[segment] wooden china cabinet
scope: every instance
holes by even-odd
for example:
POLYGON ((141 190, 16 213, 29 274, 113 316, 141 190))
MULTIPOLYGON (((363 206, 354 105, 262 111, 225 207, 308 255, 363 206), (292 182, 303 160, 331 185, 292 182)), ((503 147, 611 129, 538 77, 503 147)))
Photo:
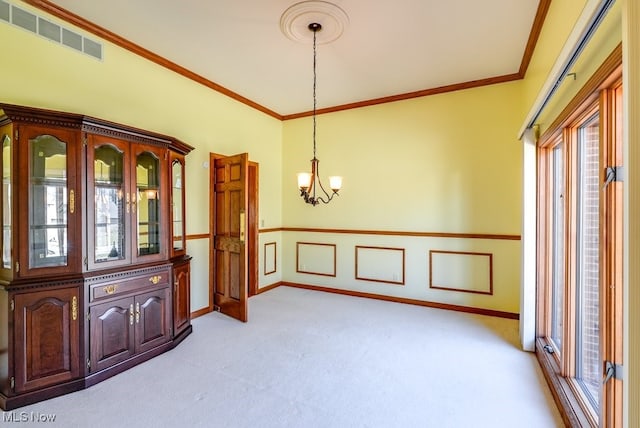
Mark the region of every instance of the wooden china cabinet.
POLYGON ((0 142, 2 146, 0 170, 2 178, 0 213, 2 219, 0 277, 0 408, 8 410, 90 386, 174 347, 190 333, 190 258, 186 253, 185 230, 185 157, 193 148, 170 137, 82 115, 0 104, 0 142))

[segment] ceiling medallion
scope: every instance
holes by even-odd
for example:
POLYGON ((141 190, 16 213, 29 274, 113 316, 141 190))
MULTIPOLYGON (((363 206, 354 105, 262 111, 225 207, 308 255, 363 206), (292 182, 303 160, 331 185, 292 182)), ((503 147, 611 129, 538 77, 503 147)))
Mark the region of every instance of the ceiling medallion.
POLYGON ((318 31, 317 36, 317 44, 326 44, 334 41, 340 37, 349 22, 348 16, 341 8, 334 4, 324 1, 308 0, 293 5, 286 10, 282 15, 280 21, 280 27, 283 34, 290 39, 296 42, 313 43, 313 36, 315 33, 309 31, 309 24, 313 23, 317 23, 321 25, 322 31, 318 31))

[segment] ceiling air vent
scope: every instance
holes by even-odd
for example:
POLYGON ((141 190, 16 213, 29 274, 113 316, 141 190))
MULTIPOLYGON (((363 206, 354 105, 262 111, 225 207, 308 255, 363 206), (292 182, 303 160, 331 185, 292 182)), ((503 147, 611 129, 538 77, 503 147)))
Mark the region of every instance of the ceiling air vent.
POLYGON ((37 34, 51 41, 68 47, 97 59, 102 60, 103 56, 102 44, 94 40, 85 37, 68 28, 65 28, 44 18, 3 0, 0 0, 0 20, 14 25, 35 34, 37 34))
POLYGON ((9 4, 4 2, 0 2, 0 19, 6 21, 6 22, 10 22, 10 6, 9 4))

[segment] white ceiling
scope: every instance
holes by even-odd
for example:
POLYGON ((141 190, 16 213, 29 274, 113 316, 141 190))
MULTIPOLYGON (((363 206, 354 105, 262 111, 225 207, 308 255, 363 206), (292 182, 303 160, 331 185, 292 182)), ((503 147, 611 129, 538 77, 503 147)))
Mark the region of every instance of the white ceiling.
MULTIPOLYGON (((339 40, 318 47, 318 108, 331 107, 482 79, 518 73, 540 0, 332 0, 349 16, 349 22, 339 40)), ((281 115, 305 112, 312 108, 312 46, 289 40, 280 30, 280 16, 297 0, 84 0, 52 0, 51 2, 142 47, 281 115)))

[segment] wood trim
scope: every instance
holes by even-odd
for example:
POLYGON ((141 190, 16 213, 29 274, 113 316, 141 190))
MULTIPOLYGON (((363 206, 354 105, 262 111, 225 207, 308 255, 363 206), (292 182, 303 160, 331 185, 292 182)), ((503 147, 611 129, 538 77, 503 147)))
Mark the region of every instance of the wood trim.
POLYGON ((321 243, 305 242, 296 242, 296 272, 299 273, 324 276, 336 277, 337 273, 337 248, 336 244, 321 243), (299 269, 299 251, 300 245, 305 245, 326 246, 333 247, 333 274, 321 273, 317 272, 305 271, 299 269))
MULTIPOLYGON (((623 300, 624 280, 623 276, 624 232, 623 192, 625 183, 613 181, 603 190, 600 200, 600 224, 602 225, 600 235, 600 300, 602 304, 600 324, 604 333, 600 351, 603 360, 619 364, 624 364, 623 300)), ((623 127, 622 118, 623 112, 622 83, 618 81, 616 85, 601 92, 601 125, 602 135, 600 139, 601 148, 600 183, 604 182, 604 168, 611 166, 625 166, 623 154, 623 127)), ((602 420, 604 426, 620 426, 623 422, 623 380, 613 378, 604 385, 600 408, 605 410, 602 420)))
POLYGON ((280 281, 263 287, 259 287, 257 291, 257 294, 261 294, 272 290, 282 285, 282 282, 280 281))
MULTIPOLYGON (((219 154, 209 152, 209 201, 209 236, 211 237, 215 235, 215 218, 216 208, 214 186, 215 188, 215 160, 226 157, 226 156, 219 154)), ((213 311, 214 307, 215 271, 214 248, 214 239, 210 238, 209 243, 209 311, 213 311)))
MULTIPOLYGON (((22 0, 26 3, 120 47, 189 79, 281 121, 312 116, 313 111, 309 111, 286 115, 282 115, 200 75, 130 41, 57 5, 46 0, 22 0)), ((551 0, 541 0, 538 7, 520 66, 519 71, 515 73, 464 82, 384 97, 340 105, 322 109, 316 111, 316 115, 405 100, 508 82, 522 79, 526 73, 545 19, 551 0)))
POLYGON ((190 313, 191 319, 192 319, 205 315, 214 311, 212 309, 208 307, 205 307, 201 309, 195 311, 190 313))
POLYGON ((270 116, 279 120, 283 120, 283 116, 251 100, 181 66, 122 37, 79 16, 61 7, 46 0, 23 0, 28 4, 46 12, 118 46, 152 62, 168 69, 193 81, 218 92, 270 116))
POLYGON ((536 339, 536 348, 535 353, 538 361, 542 368, 542 372, 549 386, 550 390, 564 422, 567 427, 587 427, 591 426, 585 413, 575 398, 573 391, 566 378, 558 374, 560 369, 553 354, 548 354, 543 348, 547 343, 541 338, 536 339))
POLYGON ((263 229, 259 229, 259 233, 268 233, 282 231, 282 228, 267 228, 263 229))
POLYGON ((204 233, 202 234, 196 234, 186 235, 186 240, 191 240, 208 239, 210 238, 210 234, 208 233, 204 233))
POLYGON ((525 76, 532 57, 548 11, 552 0, 540 0, 536 14, 523 56, 518 74, 522 80, 525 76))
POLYGON ((248 281, 248 297, 255 295, 259 286, 259 202, 259 163, 249 160, 247 167, 247 206, 248 210, 247 215, 247 221, 248 259, 247 261, 249 274, 248 281))
POLYGON ((540 145, 546 144, 560 128, 567 126, 571 122, 576 120, 576 114, 582 111, 581 106, 595 101, 599 99, 598 90, 603 89, 613 83, 612 80, 618 80, 622 67, 622 46, 620 43, 611 53, 603 63, 567 105, 545 132, 539 139, 540 145))
POLYGON ((266 276, 277 272, 277 242, 273 241, 275 242, 269 242, 264 244, 263 249, 263 258, 264 272, 264 276, 266 276), (273 268, 275 268, 271 271, 267 271, 267 246, 271 246, 272 245, 274 246, 273 263, 273 268))
POLYGON ((429 288, 448 291, 452 291, 486 295, 493 295, 493 253, 467 252, 452 251, 436 250, 429 250, 429 288), (489 290, 487 291, 474 290, 459 288, 448 287, 433 285, 433 253, 440 254, 451 254, 464 255, 485 256, 489 256, 489 290))
MULTIPOLYGON (((332 229, 310 228, 288 227, 283 227, 276 230, 287 232, 303 232, 322 233, 345 234, 363 234, 370 235, 393 236, 418 237, 456 238, 467 239, 511 240, 521 240, 521 235, 466 233, 427 232, 397 231, 368 230, 348 229, 332 229)), ((272 229, 269 231, 274 231, 277 229, 272 229)))
POLYGON ((457 305, 434 302, 390 296, 340 289, 282 281, 280 285, 291 287, 351 296, 356 297, 369 298, 379 300, 420 306, 438 309, 450 310, 460 312, 518 320, 520 315, 515 313, 486 309, 457 305))
MULTIPOLYGON (((359 108, 422 97, 475 88, 496 84, 509 82, 521 79, 520 73, 514 73, 505 75, 470 81, 421 90, 362 101, 335 106, 316 110, 316 115, 318 115, 359 108)), ((309 117, 313 115, 313 110, 281 116, 283 121, 296 119, 304 117, 309 117)))
POLYGON ((404 248, 379 247, 373 246, 355 246, 355 279, 360 280, 397 285, 405 286, 405 269, 406 264, 405 263, 406 257, 404 248), (363 277, 357 276, 359 275, 358 264, 359 259, 358 256, 358 250, 361 249, 385 250, 392 251, 402 251, 402 279, 398 281, 393 281, 377 279, 363 277))

